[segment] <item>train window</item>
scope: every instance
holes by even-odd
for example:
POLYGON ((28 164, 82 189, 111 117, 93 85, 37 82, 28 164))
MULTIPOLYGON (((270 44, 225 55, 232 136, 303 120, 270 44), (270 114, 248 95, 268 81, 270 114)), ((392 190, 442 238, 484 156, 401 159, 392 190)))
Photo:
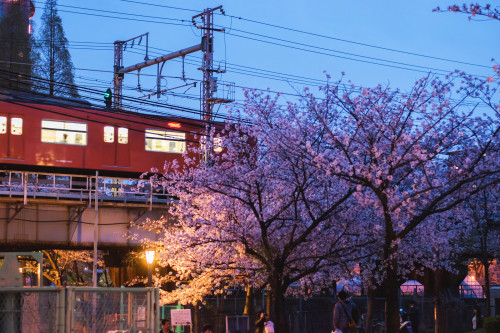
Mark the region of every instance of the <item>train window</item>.
POLYGON ((128 142, 128 128, 120 127, 118 129, 118 143, 121 144, 127 144, 128 142))
POLYGON ((222 138, 218 137, 214 137, 213 148, 214 148, 214 152, 222 152, 222 138))
POLYGON ((11 119, 11 134, 14 135, 22 135, 23 131, 23 118, 13 117, 11 119))
MULTIPOLYGON (((222 152, 222 138, 218 137, 214 137, 213 140, 213 151, 218 153, 221 152, 222 152)), ((206 139, 204 138, 202 138, 201 143, 201 149, 204 150, 205 150, 205 145, 206 139)))
POLYGON ((105 126, 104 129, 104 142, 106 142, 110 143, 114 142, 114 127, 112 126, 105 126))
POLYGON ((5 134, 7 131, 7 117, 1 116, 0 117, 0 134, 5 134))
POLYGON ((87 145, 87 123, 81 123, 73 122, 50 120, 42 120, 42 129, 41 138, 42 142, 51 143, 63 144, 78 145, 82 146, 87 145))
POLYGON ((168 152, 173 153, 183 153, 185 150, 185 133, 172 131, 168 131, 152 129, 147 129, 145 133, 145 147, 146 151, 168 152))

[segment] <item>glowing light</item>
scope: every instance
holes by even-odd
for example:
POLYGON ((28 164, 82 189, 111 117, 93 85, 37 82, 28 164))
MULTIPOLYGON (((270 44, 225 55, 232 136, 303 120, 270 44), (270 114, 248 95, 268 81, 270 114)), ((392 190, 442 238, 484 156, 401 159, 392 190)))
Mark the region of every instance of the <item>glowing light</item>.
POLYGON ((147 250, 146 252, 145 250, 146 260, 148 264, 152 264, 154 260, 155 255, 155 251, 153 250, 147 250))
POLYGON ((168 122, 167 125, 168 127, 173 128, 181 128, 181 124, 177 122, 168 122))

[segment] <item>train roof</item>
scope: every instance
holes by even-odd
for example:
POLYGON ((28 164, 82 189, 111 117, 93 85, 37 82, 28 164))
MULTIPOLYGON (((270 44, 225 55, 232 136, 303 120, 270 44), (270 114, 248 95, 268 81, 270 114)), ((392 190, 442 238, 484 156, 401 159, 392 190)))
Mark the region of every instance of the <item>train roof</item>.
POLYGON ((66 97, 52 96, 34 92, 25 92, 9 90, 0 90, 0 101, 9 101, 27 103, 41 104, 61 106, 76 107, 92 107, 91 103, 83 99, 66 97))
MULTIPOLYGON (((52 96, 35 92, 25 92, 9 90, 0 90, 0 101, 28 104, 32 104, 72 108, 97 110, 97 111, 113 113, 127 114, 131 116, 153 118, 161 120, 182 120, 196 126, 202 126, 205 122, 199 119, 194 119, 189 117, 185 117, 172 115, 167 116, 154 113, 149 113, 134 111, 119 109, 121 110, 113 109, 108 110, 103 107, 97 107, 85 99, 68 97, 52 96)), ((222 125, 222 122, 213 121, 212 124, 218 126, 222 125)))

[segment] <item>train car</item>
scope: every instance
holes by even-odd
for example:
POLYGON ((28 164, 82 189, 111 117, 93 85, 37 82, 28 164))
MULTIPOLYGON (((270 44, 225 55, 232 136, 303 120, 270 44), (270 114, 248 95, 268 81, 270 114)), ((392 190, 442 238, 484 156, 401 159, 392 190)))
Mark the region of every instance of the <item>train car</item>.
POLYGON ((3 95, 0 99, 0 168, 11 169, 37 170, 55 172, 74 172, 91 174, 98 170, 104 174, 132 177, 155 168, 161 171, 165 162, 177 159, 182 165, 182 155, 190 145, 199 145, 199 133, 204 132, 204 125, 202 121, 185 118, 172 118, 119 110, 110 110, 93 108, 89 105, 58 100, 41 98, 34 100, 3 95))

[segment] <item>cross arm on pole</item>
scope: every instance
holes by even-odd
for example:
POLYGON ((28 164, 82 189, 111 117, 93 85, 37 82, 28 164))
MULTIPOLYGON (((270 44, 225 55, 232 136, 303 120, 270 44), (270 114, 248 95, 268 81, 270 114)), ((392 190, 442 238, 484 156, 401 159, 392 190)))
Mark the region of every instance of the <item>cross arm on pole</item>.
POLYGON ((196 45, 192 46, 172 53, 164 55, 154 59, 149 60, 130 66, 121 69, 117 71, 118 74, 122 74, 137 70, 159 63, 179 57, 181 57, 194 52, 200 51, 202 48, 201 43, 196 45))

